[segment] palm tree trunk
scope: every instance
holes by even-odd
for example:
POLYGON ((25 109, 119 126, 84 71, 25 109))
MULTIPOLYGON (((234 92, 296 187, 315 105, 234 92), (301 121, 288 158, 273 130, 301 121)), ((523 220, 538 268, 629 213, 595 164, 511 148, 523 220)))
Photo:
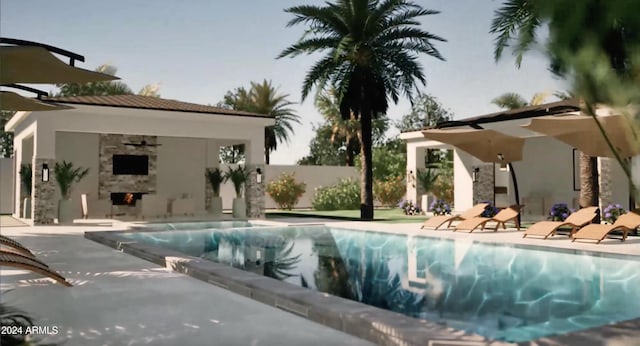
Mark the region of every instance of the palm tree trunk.
POLYGON ((361 220, 373 220, 374 213, 373 204, 373 195, 372 186, 373 182, 372 169, 372 116, 370 112, 366 114, 362 114, 360 118, 361 126, 361 158, 362 162, 361 181, 361 220))
MULTIPOLYGON (((580 207, 597 206, 599 205, 599 186, 598 181, 597 158, 589 156, 581 152, 579 160, 580 166, 580 179, 581 183, 580 194, 580 207)), ((600 219, 599 215, 594 221, 595 222, 600 223, 600 219)))

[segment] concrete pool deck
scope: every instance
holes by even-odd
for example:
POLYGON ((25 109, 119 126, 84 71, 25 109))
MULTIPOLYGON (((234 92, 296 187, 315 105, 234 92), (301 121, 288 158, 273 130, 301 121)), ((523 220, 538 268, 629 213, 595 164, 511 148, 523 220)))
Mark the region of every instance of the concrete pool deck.
POLYGON ((63 342, 67 346, 78 345, 286 345, 373 345, 366 341, 310 321, 182 274, 176 273, 136 257, 112 249, 84 238, 84 231, 110 230, 114 228, 73 226, 69 227, 2 227, 2 234, 13 238, 34 251, 38 257, 69 280, 75 286, 68 288, 35 274, 7 267, 2 267, 0 288, 2 303, 27 312, 35 318, 38 326, 59 327, 61 333, 43 338, 42 342, 63 342))
MULTIPOLYGON (((217 344, 226 345, 366 345, 370 343, 190 277, 169 271, 165 268, 101 245, 82 237, 85 231, 115 230, 123 227, 54 226, 50 227, 3 227, 2 234, 12 237, 33 249, 39 257, 70 280, 76 287, 66 288, 22 271, 2 268, 2 302, 32 313, 38 320, 38 325, 61 327, 61 334, 43 341, 67 340, 65 345, 118 345, 122 344, 183 345, 217 344)), ((640 255, 640 239, 631 237, 627 243, 609 239, 600 245, 572 242, 564 235, 548 240, 530 238, 522 239, 521 232, 504 232, 454 233, 450 231, 419 230, 419 224, 390 224, 355 222, 331 222, 331 226, 415 235, 468 239, 585 250, 640 255)), ((640 341, 640 321, 637 320, 566 335, 529 342, 522 345, 638 345, 640 341)), ((434 345, 496 345, 504 343, 488 343, 471 340, 430 344, 434 345)), ((282 223, 265 221, 274 225, 282 223)))

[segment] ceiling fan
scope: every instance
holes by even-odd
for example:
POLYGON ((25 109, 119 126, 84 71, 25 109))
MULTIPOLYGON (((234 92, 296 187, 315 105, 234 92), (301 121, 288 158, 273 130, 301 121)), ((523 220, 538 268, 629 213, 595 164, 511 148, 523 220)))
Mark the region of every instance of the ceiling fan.
POLYGON ((124 145, 138 147, 157 147, 163 145, 161 144, 151 144, 146 141, 143 136, 143 139, 139 142, 138 143, 132 142, 123 142, 124 145))

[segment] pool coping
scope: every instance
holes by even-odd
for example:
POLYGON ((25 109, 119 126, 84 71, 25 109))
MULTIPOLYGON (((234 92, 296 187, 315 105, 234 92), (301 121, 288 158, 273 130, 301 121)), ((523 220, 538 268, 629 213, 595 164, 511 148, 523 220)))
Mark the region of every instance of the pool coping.
MULTIPOLYGON (((187 255, 177 251, 143 243, 121 236, 122 233, 141 232, 160 232, 152 229, 144 230, 138 227, 134 229, 84 232, 86 238, 206 282, 310 320, 381 345, 457 345, 464 346, 489 345, 493 346, 504 345, 609 345, 607 340, 628 338, 634 331, 638 336, 632 340, 640 340, 640 318, 559 335, 554 335, 530 341, 515 343, 491 340, 479 335, 455 329, 433 321, 420 320, 397 313, 286 283, 278 280, 187 255)), ((509 242, 501 243, 489 240, 475 239, 468 242, 532 249, 601 257, 640 260, 640 256, 636 255, 538 245, 521 244, 509 242)), ((271 221, 263 223, 250 223, 258 225, 255 229, 268 229, 272 227, 299 227, 322 226, 340 229, 450 240, 458 240, 424 232, 414 233, 387 231, 378 228, 370 229, 355 228, 340 224, 293 224, 271 221)))
POLYGON ((420 320, 400 314, 324 293, 297 286, 250 272, 191 256, 172 250, 152 245, 144 244, 124 237, 119 234, 130 232, 126 230, 114 231, 88 231, 84 233, 85 238, 189 276, 307 319, 381 345, 459 345, 463 346, 514 345, 510 343, 489 340, 482 336, 457 330, 432 321, 420 320))

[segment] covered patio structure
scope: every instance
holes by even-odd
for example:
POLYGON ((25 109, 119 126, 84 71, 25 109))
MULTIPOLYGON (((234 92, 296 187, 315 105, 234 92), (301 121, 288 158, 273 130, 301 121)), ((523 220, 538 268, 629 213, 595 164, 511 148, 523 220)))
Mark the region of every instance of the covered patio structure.
MULTIPOLYGON (((31 204, 31 222, 36 225, 53 223, 57 213, 57 202, 61 196, 52 172, 56 162, 66 161, 89 169, 88 175, 74 187, 71 198, 76 206, 76 217, 80 216, 80 194, 86 194, 95 199, 113 201, 113 195, 123 193, 156 194, 171 196, 189 195, 195 200, 195 209, 204 211, 212 190, 205 181, 205 169, 218 167, 220 146, 245 144, 246 166, 251 174, 246 187, 247 217, 252 218, 264 218, 264 183, 257 181, 258 168, 264 170, 264 128, 274 124, 274 119, 270 116, 139 95, 120 95, 116 96, 86 96, 46 99, 47 103, 71 107, 67 109, 43 112, 17 112, 4 127, 6 131, 14 132, 14 216, 19 218, 22 194, 19 176, 20 164, 31 163, 33 168, 31 204), (113 174, 113 155, 134 155, 147 157, 149 171, 140 175, 113 174), (43 173, 48 168, 51 172, 51 179, 43 179, 43 173)), ((127 206, 114 205, 123 215, 132 213, 127 206)), ((224 203, 230 206, 231 200, 224 203)))
MULTIPOLYGON (((587 117, 581 114, 579 101, 568 100, 503 112, 495 113, 461 120, 442 123, 437 126, 441 132, 455 130, 452 132, 490 130, 502 134, 522 139, 524 142, 521 153, 521 161, 517 158, 503 161, 484 162, 465 151, 464 145, 454 143, 451 138, 442 137, 442 142, 432 140, 437 138, 424 134, 435 131, 426 129, 400 134, 407 141, 408 175, 424 168, 424 154, 427 149, 444 148, 454 150, 454 210, 463 211, 480 202, 489 201, 500 207, 516 204, 524 205, 523 219, 534 220, 544 218, 554 203, 566 203, 571 207, 578 208, 580 189, 579 149, 555 138, 547 136, 526 127, 533 119, 575 117, 587 117), (513 172, 517 173, 518 192, 514 185, 513 172)), ((616 161, 605 157, 598 158, 600 194, 600 205, 605 206, 612 202, 626 204, 629 194, 629 185, 621 182, 626 182, 626 177, 622 168, 616 161)), ((418 190, 417 184, 407 184, 407 199, 420 200, 423 191, 418 190)), ((606 107, 599 107, 598 114, 603 116, 610 115, 614 111, 606 107)), ((507 151, 513 149, 513 145, 505 145, 502 150, 507 151)))

